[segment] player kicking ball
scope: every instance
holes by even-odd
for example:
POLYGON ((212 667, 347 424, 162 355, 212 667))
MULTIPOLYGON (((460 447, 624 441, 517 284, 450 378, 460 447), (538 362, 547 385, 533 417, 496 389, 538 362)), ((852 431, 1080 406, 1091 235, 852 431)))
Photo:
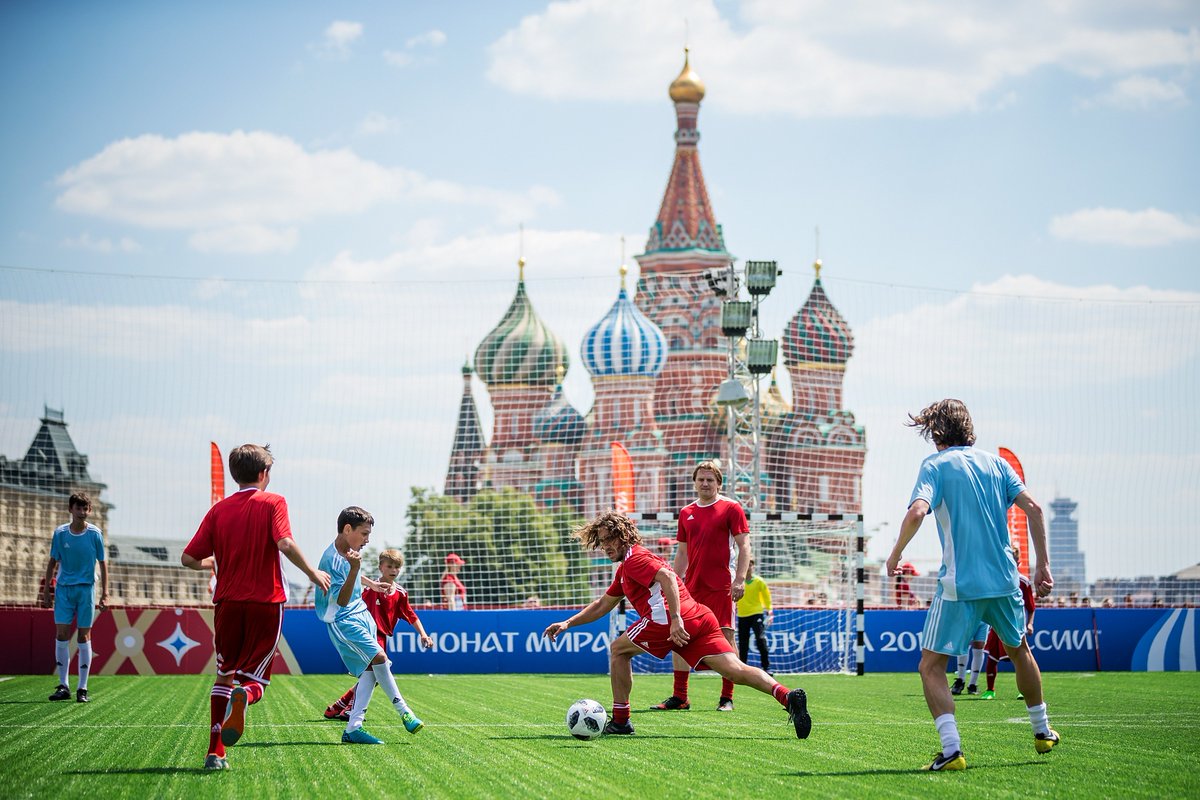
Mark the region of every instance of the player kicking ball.
POLYGON ((400 716, 406 730, 413 735, 424 727, 423 722, 413 714, 399 691, 390 669, 392 664, 378 643, 376 623, 362 598, 362 587, 359 580, 361 550, 369 541, 374 522, 372 515, 360 507, 344 508, 337 519, 338 535, 322 556, 319 568, 331 575, 328 591, 319 588, 315 595, 315 611, 328 627, 329 636, 350 674, 358 677, 353 704, 341 741, 350 744, 380 744, 384 743, 363 729, 363 719, 376 683, 382 687, 400 716))
POLYGON ((788 712, 798 738, 808 738, 812 725, 803 689, 789 690, 762 671, 740 661, 709 608, 695 601, 681 581, 664 560, 644 547, 635 522, 614 511, 605 511, 572 533, 586 550, 602 550, 611 561, 620 565, 606 593, 566 620, 549 625, 542 634, 552 640, 567 629, 603 618, 625 597, 641 617, 610 645, 610 675, 613 696, 612 715, 604 729, 604 734, 633 735, 635 730, 629 719, 633 656, 645 652, 661 659, 675 652, 695 669, 711 669, 736 684, 749 686, 774 697, 788 712))

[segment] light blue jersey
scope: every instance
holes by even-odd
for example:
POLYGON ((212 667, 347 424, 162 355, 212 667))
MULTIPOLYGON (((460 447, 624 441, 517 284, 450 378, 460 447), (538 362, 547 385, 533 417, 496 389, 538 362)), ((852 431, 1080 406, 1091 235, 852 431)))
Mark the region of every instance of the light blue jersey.
POLYGON ((332 542, 322 555, 318 569, 327 572, 331 578, 330 590, 326 593, 317 586, 315 594, 315 610, 321 620, 330 623, 361 611, 368 612, 362 597, 362 587, 359 581, 355 581, 349 602, 343 607, 338 606, 337 597, 350 575, 350 564, 337 550, 332 542))
POLYGON ((1006 596, 1018 591, 1018 570, 1009 545, 1007 510, 1025 487, 1009 464, 994 454, 965 446, 948 448, 924 459, 909 505, 921 498, 928 502, 935 518, 943 551, 943 560, 939 573, 939 591, 946 600, 971 600, 1006 596))
POLYGON ((90 585, 95 584, 95 570, 97 562, 105 560, 105 549, 101 529, 87 522, 84 532, 76 534, 69 530, 69 523, 56 528, 53 534, 50 555, 59 564, 56 580, 57 586, 90 585))

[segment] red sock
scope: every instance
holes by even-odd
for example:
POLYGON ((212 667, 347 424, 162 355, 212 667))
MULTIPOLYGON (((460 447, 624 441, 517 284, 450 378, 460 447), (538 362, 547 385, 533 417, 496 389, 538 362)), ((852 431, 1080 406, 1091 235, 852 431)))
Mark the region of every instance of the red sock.
POLYGON ((728 679, 722 678, 721 698, 726 698, 733 699, 734 683, 728 679))
POLYGON ((612 721, 617 724, 623 724, 628 722, 630 718, 630 705, 628 702, 624 703, 619 703, 613 702, 612 721))
POLYGON ((673 671, 674 681, 673 695, 685 703, 688 699, 688 685, 690 670, 677 670, 673 671))
POLYGON ((779 703, 785 707, 787 706, 787 698, 790 690, 781 684, 775 683, 771 690, 771 694, 779 703))
POLYGON ((225 756, 225 748, 220 739, 221 726, 224 719, 232 689, 230 687, 217 684, 213 686, 210 696, 210 738, 208 753, 223 757, 225 756))
POLYGON ((248 705, 252 705, 258 702, 262 699, 264 692, 264 687, 260 684, 254 681, 247 681, 242 684, 242 688, 247 692, 247 697, 248 705))
POLYGON ((995 666, 990 662, 986 673, 987 691, 994 691, 994 685, 997 673, 995 666))
POLYGON ((353 685, 334 705, 335 710, 339 713, 346 710, 352 706, 356 693, 356 685, 353 685))

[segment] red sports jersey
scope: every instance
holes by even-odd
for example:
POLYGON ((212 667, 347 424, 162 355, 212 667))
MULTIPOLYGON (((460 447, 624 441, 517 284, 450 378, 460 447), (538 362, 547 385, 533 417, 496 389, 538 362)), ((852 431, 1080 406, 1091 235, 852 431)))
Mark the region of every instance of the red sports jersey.
MULTIPOLYGON (((625 596, 640 616, 660 624, 669 624, 668 609, 659 584, 654 579, 661 568, 668 566, 664 560, 641 545, 635 545, 629 549, 621 563, 606 594, 613 597, 625 596)), ((680 616, 686 620, 708 613, 708 609, 694 600, 680 578, 675 576, 679 594, 680 616)))
POLYGON ((1025 613, 1026 625, 1027 626, 1036 609, 1035 597, 1032 585, 1031 580, 1023 574, 1019 574, 1019 586, 1022 594, 1025 613))
POLYGON ((465 585, 457 575, 446 573, 441 577, 441 585, 443 593, 445 584, 449 583, 453 585, 454 589, 452 599, 453 610, 463 610, 466 606, 466 602, 465 598, 467 593, 465 585))
POLYGON ((704 507, 695 502, 680 510, 676 541, 687 544, 687 565, 685 577, 685 585, 695 593, 729 592, 732 586, 731 563, 735 550, 733 540, 734 536, 750 532, 746 517, 740 503, 721 495, 712 503, 704 507))
POLYGON ((233 494, 211 507, 184 552, 198 561, 214 555, 217 569, 217 585, 213 599, 215 604, 226 600, 272 603, 287 602, 287 586, 277 541, 292 537, 286 502, 282 496, 255 489, 246 489, 233 494))
POLYGON ((402 618, 414 626, 418 619, 417 615, 410 605, 406 590, 397 587, 390 595, 368 588, 363 591, 362 598, 376 623, 379 637, 389 637, 394 633, 397 622, 402 618))

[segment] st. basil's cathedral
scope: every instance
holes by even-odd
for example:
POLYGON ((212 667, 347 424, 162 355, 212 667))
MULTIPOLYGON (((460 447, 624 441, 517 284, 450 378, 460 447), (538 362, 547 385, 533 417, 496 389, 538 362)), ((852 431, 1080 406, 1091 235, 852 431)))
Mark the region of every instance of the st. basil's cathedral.
MULTIPOLYGON (((485 441, 472 393, 470 364, 463 366, 463 391, 444 493, 465 500, 484 488, 511 487, 532 494, 542 507, 566 505, 587 516, 613 505, 611 443, 622 443, 632 460, 637 511, 673 511, 694 499, 691 471, 697 461, 716 457, 729 464, 724 411, 714 403, 718 386, 729 376, 729 344, 721 329, 721 302, 706 277, 734 263, 708 198, 699 158, 697 117, 706 89, 685 55, 684 69, 668 88, 677 116, 675 161, 643 254, 635 256, 641 270, 635 300, 629 296, 623 264, 617 296, 610 310, 586 332, 580 347, 581 361, 592 377, 595 404, 586 418, 566 400, 561 383, 569 364, 567 347, 535 312, 524 283, 524 259, 520 261, 516 293, 506 313, 475 350, 473 370, 487 386, 495 420, 490 442, 485 441)), ((773 377, 761 400, 761 495, 756 506, 759 511, 846 514, 861 514, 861 483, 866 448, 864 430, 843 406, 843 374, 853 350, 853 332, 824 292, 818 261, 811 293, 784 330, 782 349, 793 392, 788 404, 773 377)), ((730 485, 728 474, 724 494, 742 496, 747 487, 730 485)))

